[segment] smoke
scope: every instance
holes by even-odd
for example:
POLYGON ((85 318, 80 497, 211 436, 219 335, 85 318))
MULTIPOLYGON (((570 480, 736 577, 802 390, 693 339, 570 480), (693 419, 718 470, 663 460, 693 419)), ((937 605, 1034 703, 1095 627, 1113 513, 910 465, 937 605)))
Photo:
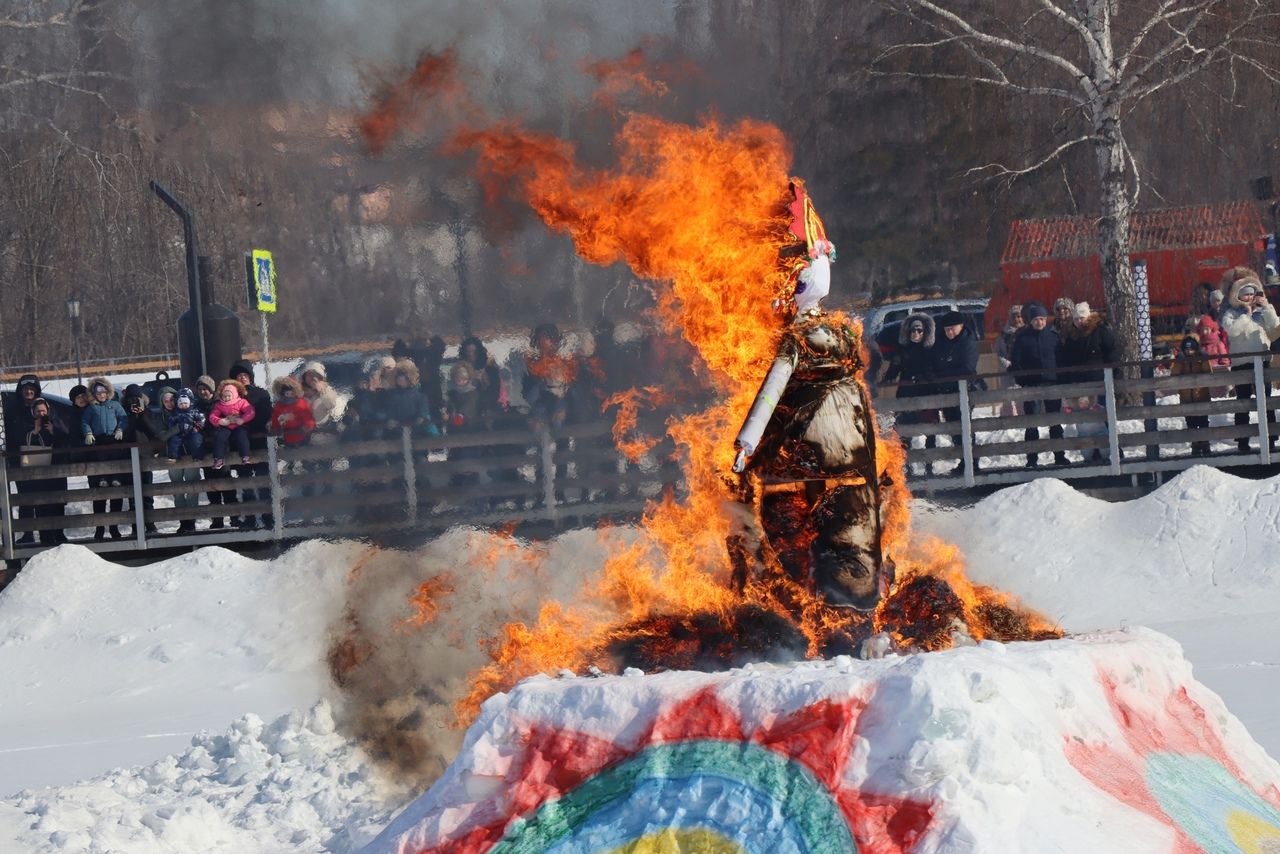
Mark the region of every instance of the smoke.
POLYGON ((330 669, 346 700, 343 723, 374 758, 399 780, 427 787, 445 770, 461 744, 462 732, 455 724, 454 705, 470 691, 469 674, 488 662, 485 644, 512 621, 533 622, 544 600, 575 601, 586 579, 595 575, 607 554, 636 538, 633 529, 575 530, 547 543, 529 543, 499 534, 457 527, 415 551, 373 551, 350 572, 346 612, 334 629, 329 655, 330 669))

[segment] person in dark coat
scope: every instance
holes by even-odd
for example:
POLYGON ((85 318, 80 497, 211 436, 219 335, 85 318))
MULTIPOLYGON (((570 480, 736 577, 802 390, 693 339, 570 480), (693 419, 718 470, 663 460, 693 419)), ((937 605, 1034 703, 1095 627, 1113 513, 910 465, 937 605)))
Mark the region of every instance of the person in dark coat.
MULTIPOLYGON (((1023 317, 1026 325, 1016 334, 1010 350, 1010 370, 1018 374, 1017 381, 1023 387, 1030 388, 1057 383, 1057 354, 1059 343, 1058 334, 1048 323, 1048 312, 1042 304, 1035 300, 1023 305, 1023 317)), ((1061 411, 1061 398, 1024 401, 1024 415, 1057 413, 1061 411)), ((1049 438, 1063 439, 1064 429, 1060 423, 1049 426, 1049 438)), ((1024 434, 1025 441, 1038 441, 1039 427, 1027 427, 1024 434)), ((1054 455, 1055 464, 1064 465, 1069 463, 1064 451, 1056 451, 1054 455)), ((1038 453, 1027 453, 1027 466, 1032 467, 1038 466, 1038 453)))
MULTIPOLYGON (((149 399, 140 385, 132 384, 126 387, 123 404, 129 420, 124 432, 125 442, 138 444, 143 459, 156 456, 165 446, 169 434, 166 420, 161 413, 151 408, 149 399)), ((149 518, 154 509, 154 496, 144 496, 143 501, 144 518, 149 518)), ((144 469, 141 473, 143 486, 152 485, 154 473, 144 469)), ((149 534, 158 533, 155 524, 146 520, 144 530, 149 534)))
MULTIPOLYGON (((956 380, 973 376, 977 372, 978 358, 978 345, 975 334, 965 325, 965 317, 961 312, 953 310, 942 316, 938 322, 944 334, 937 339, 932 349, 934 378, 939 381, 939 392, 948 393, 957 389, 956 380)), ((942 420, 946 423, 958 424, 961 420, 961 410, 958 406, 946 407, 941 410, 942 420)), ((961 434, 952 434, 953 447, 960 448, 962 441, 961 434)))
MULTIPOLYGON (((247 426, 251 449, 257 452, 265 451, 270 424, 272 405, 270 393, 265 389, 254 385, 254 373, 251 365, 245 362, 236 362, 229 371, 229 378, 241 382, 245 387, 246 393, 245 397, 254 410, 254 416, 247 426)), ((268 485, 269 465, 266 461, 237 466, 238 478, 253 477, 262 485, 245 489, 241 493, 242 502, 270 501, 271 493, 268 485)), ((256 517, 252 515, 242 515, 237 526, 250 530, 256 527, 256 517)), ((269 511, 261 516, 263 529, 274 528, 274 518, 269 511)))
MULTIPOLYGON (((1104 373, 1101 366, 1120 362, 1120 352, 1114 332, 1100 313, 1090 311, 1087 301, 1076 304, 1076 315, 1063 331, 1059 330, 1059 348, 1057 360, 1059 368, 1095 368, 1082 370, 1061 371, 1058 378, 1062 382, 1102 382, 1104 373)), ((1099 401, 1105 403, 1105 395, 1099 401)))
MULTIPOLYGON (((890 364, 882 382, 883 386, 898 382, 895 398, 899 399, 931 395, 939 392, 934 382, 934 369, 933 348, 935 344, 935 323, 932 317, 923 313, 912 313, 903 320, 899 330, 898 346, 890 357, 890 364)), ((896 416, 899 424, 938 423, 938 410, 902 411, 896 416)), ((936 436, 928 435, 925 441, 925 448, 936 447, 936 436)), ((910 450, 910 438, 902 438, 903 447, 910 450)), ((925 471, 931 474, 932 466, 928 463, 925 471)))
MULTIPOLYGON (((41 446, 51 448, 64 448, 70 446, 74 440, 66 424, 42 396, 42 388, 38 377, 32 373, 19 378, 17 400, 11 401, 5 412, 5 431, 10 465, 19 465, 22 457, 21 446, 41 446)), ((67 540, 59 522, 58 527, 34 532, 25 532, 15 539, 14 545, 35 545, 37 538, 43 546, 57 545, 67 540)), ((67 479, 63 477, 16 481, 18 494, 61 491, 67 490, 67 479)), ((65 503, 18 506, 18 519, 59 518, 65 516, 65 503)), ((52 464, 67 462, 65 457, 51 459, 52 464)))

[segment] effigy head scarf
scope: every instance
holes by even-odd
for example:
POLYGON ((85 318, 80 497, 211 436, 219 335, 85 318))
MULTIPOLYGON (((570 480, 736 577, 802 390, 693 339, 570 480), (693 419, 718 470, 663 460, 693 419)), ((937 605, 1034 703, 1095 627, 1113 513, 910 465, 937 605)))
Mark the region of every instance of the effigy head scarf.
POLYGON ((792 198, 788 206, 791 216, 788 233, 794 240, 783 246, 779 253, 784 280, 774 306, 777 311, 788 313, 802 313, 815 307, 830 293, 830 265, 836 258, 835 246, 826 238, 825 228, 801 179, 792 178, 789 183, 792 198))

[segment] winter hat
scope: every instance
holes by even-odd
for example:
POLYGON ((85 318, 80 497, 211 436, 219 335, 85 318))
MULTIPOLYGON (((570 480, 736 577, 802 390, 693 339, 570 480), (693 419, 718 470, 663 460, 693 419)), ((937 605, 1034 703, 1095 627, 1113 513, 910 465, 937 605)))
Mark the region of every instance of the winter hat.
POLYGON ((1224 294, 1222 290, 1219 289, 1215 289, 1210 292, 1208 298, 1210 304, 1220 304, 1224 299, 1224 294))
POLYGON ((1075 315, 1078 320, 1085 320, 1091 315, 1091 307, 1087 301, 1082 301, 1075 304, 1075 315))
POLYGON ((212 393, 216 394, 218 386, 217 382, 210 375, 202 375, 197 378, 195 385, 197 388, 202 386, 206 388, 212 393))
POLYGON ((195 396, 191 389, 187 387, 183 387, 178 392, 175 402, 177 406, 181 407, 185 403, 189 408, 194 402, 195 396))
POLYGON ((1250 295, 1255 295, 1261 292, 1261 288, 1252 281, 1246 281, 1240 285, 1237 291, 1237 297, 1242 297, 1250 295))
POLYGON ((20 393, 25 386, 30 386, 34 387, 37 396, 41 395, 42 390, 40 381, 37 375, 33 374, 24 374, 18 381, 16 388, 20 393))
POLYGON ((136 383, 132 383, 127 385, 124 391, 124 398, 140 397, 144 395, 144 390, 142 386, 136 383))
POLYGON ((1198 336, 1193 334, 1187 334, 1182 340, 1179 348, 1185 350, 1189 345, 1196 349, 1200 349, 1200 340, 1198 336))
POLYGON ((236 379, 241 374, 246 374, 249 378, 249 384, 254 383, 254 373, 251 365, 245 362, 237 362, 232 365, 228 375, 232 379, 236 379))
POLYGON ((246 397, 246 387, 241 381, 233 379, 227 379, 219 382, 217 391, 219 398, 224 388, 230 386, 236 390, 238 397, 242 398, 246 397))
POLYGON ((1063 307, 1067 308, 1070 312, 1074 313, 1075 307, 1075 303, 1067 297, 1058 297, 1054 303, 1054 312, 1056 313, 1058 309, 1063 307))
POLYGON ((112 389, 104 382, 94 382, 92 386, 92 390, 95 395, 99 390, 104 391, 110 394, 112 389))
POLYGON ((1023 321, 1029 324, 1034 319, 1038 317, 1048 317, 1048 312, 1044 305, 1036 301, 1032 301, 1023 305, 1022 312, 1023 321))
POLYGON ((83 394, 88 395, 89 391, 87 387, 83 385, 77 385, 72 387, 69 393, 69 399, 73 401, 80 395, 83 394))
POLYGON ((312 373, 322 380, 327 380, 327 371, 323 363, 316 361, 304 363, 300 376, 304 376, 307 373, 312 373))
POLYGON ((956 325, 963 325, 965 321, 964 315, 960 311, 952 310, 941 316, 937 325, 943 328, 956 325))
POLYGON ((396 369, 396 359, 390 355, 381 357, 378 363, 379 370, 386 371, 391 371, 396 369))

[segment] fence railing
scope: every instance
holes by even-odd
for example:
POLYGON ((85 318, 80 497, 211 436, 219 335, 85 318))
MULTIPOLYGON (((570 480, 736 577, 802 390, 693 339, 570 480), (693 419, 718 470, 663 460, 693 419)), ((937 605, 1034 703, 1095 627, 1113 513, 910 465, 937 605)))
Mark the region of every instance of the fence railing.
POLYGON ((680 474, 673 464, 661 462, 670 443, 633 465, 613 448, 611 422, 596 422, 537 434, 524 429, 425 438, 402 428, 386 438, 345 442, 331 436, 317 437, 313 444, 289 449, 272 438, 243 465, 229 465, 215 476, 208 460, 169 463, 147 446, 117 445, 54 451, 52 459, 25 466, 0 459, 0 534, 5 559, 22 559, 67 537, 100 551, 143 550, 148 548, 335 535, 368 535, 412 529, 431 533, 458 524, 498 526, 515 523, 577 524, 607 517, 627 518, 640 514, 647 500, 680 486, 680 474), (261 520, 253 529, 242 525, 246 516, 261 520), (185 481, 181 472, 199 473, 185 481))
POLYGON ((1125 367, 1071 368, 1072 372, 1088 371, 1102 378, 1090 381, 1018 386, 1011 377, 994 377, 1004 388, 971 389, 971 378, 930 384, 935 388, 950 386, 947 392, 913 396, 914 388, 902 386, 896 398, 881 394, 875 409, 888 420, 908 448, 908 478, 927 489, 1017 482, 1041 475, 1044 469, 1066 478, 1135 474, 1175 470, 1205 461, 1215 466, 1270 465, 1280 454, 1272 445, 1280 436, 1273 421, 1280 401, 1271 388, 1280 378, 1280 370, 1266 365, 1266 356, 1253 355, 1231 370, 1175 375, 1168 373, 1170 362, 1145 365, 1144 376, 1127 377, 1125 367))

